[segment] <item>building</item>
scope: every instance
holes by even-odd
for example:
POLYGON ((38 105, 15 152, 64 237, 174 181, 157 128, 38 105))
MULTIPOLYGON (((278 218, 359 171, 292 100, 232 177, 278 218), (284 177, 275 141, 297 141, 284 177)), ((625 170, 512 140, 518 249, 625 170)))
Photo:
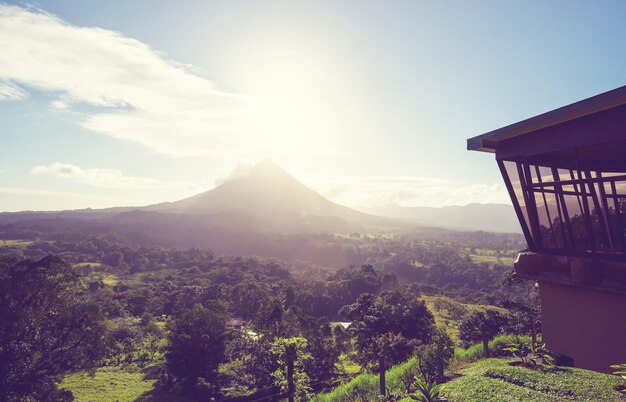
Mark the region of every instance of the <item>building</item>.
POLYGON ((493 153, 511 198, 529 249, 519 254, 515 263, 516 274, 538 282, 541 301, 543 339, 550 350, 570 359, 574 366, 610 373, 610 364, 626 363, 626 86, 595 96, 467 140, 467 149, 493 153))

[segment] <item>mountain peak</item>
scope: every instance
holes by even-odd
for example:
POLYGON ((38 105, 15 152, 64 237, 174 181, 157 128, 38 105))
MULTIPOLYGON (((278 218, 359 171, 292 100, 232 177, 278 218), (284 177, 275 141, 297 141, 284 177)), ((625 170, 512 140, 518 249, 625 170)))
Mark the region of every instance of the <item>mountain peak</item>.
POLYGON ((174 213, 184 213, 198 215, 226 214, 231 217, 236 216, 244 216, 262 220, 270 225, 275 225, 306 230, 313 221, 325 228, 349 227, 353 228, 366 222, 380 221, 379 219, 331 202, 299 181, 276 163, 268 159, 263 159, 251 167, 242 165, 236 168, 230 176, 212 190, 176 202, 148 207, 153 210, 174 213))
POLYGON ((249 171, 249 175, 252 177, 270 177, 274 178, 283 177, 288 176, 286 177, 292 178, 292 176, 284 169, 273 161, 269 159, 262 159, 253 166, 249 171))

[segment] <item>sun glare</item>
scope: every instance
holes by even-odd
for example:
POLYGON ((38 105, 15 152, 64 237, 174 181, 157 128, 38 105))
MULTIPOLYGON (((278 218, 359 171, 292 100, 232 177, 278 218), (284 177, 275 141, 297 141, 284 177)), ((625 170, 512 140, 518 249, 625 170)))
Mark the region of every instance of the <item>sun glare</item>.
POLYGON ((252 119, 253 129, 262 140, 263 149, 278 152, 304 152, 322 149, 331 149, 334 145, 332 139, 345 123, 336 105, 345 95, 337 90, 342 85, 334 85, 338 78, 326 64, 324 60, 316 59, 313 53, 289 48, 280 48, 265 52, 266 56, 249 71, 253 97, 252 119))

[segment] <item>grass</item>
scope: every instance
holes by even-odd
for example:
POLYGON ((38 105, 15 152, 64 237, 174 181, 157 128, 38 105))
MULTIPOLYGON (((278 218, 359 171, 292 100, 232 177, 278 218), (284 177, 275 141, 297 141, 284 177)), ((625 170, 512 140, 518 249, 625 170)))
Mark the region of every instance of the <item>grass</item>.
POLYGON ((341 372, 351 376, 360 373, 362 367, 351 359, 350 360, 349 356, 344 353, 339 356, 338 362, 336 364, 337 369, 341 372))
POLYGON ((512 365, 510 360, 502 359, 488 359, 473 364, 461 371, 462 376, 447 383, 443 392, 450 402, 461 401, 465 402, 510 401, 615 401, 626 400, 615 388, 623 383, 619 377, 576 368, 560 367, 553 370, 544 371, 512 365))
MULTIPOLYGON (((516 401, 552 402, 569 401, 626 401, 626 397, 614 389, 624 383, 620 377, 575 368, 563 367, 544 371, 522 367, 508 359, 494 358, 472 363, 457 373, 459 377, 447 382, 442 393, 450 402, 485 402, 516 401)), ((317 402, 343 402, 375 399, 378 393, 378 376, 374 374, 361 374, 350 381, 337 387, 329 392, 317 395, 313 400, 317 402)), ((412 359, 388 370, 386 377, 389 389, 396 395, 402 395, 404 390, 400 377, 416 363, 412 359)), ((410 402, 411 398, 405 397, 401 402, 410 402)))
POLYGON ((445 329, 446 331, 455 342, 459 341, 458 335, 459 331, 458 327, 462 319, 474 311, 496 310, 502 313, 506 313, 505 309, 498 307, 485 305, 461 303, 444 296, 434 296, 422 295, 421 298, 426 304, 428 308, 434 315, 436 325, 440 328, 445 329))
POLYGON ((93 377, 84 372, 72 374, 65 377, 59 387, 72 391, 75 401, 89 402, 120 401, 134 401, 138 399, 143 395, 153 391, 155 380, 146 379, 144 374, 139 371, 127 371, 123 368, 119 367, 107 367, 98 369, 93 377))
POLYGON ((103 272, 97 272, 89 275, 88 277, 90 281, 100 280, 106 285, 111 286, 115 286, 119 281, 118 277, 115 274, 103 272))
POLYGON ((474 263, 478 264, 482 263, 486 263, 491 269, 495 264, 507 266, 512 266, 514 261, 514 257, 518 251, 504 251, 499 254, 496 250, 486 249, 467 249, 468 252, 470 252, 470 257, 474 263))
POLYGON ((472 254, 470 256, 473 262, 478 264, 481 263, 486 263, 491 267, 496 264, 501 265, 509 266, 513 266, 513 262, 514 262, 513 258, 509 257, 499 257, 491 255, 478 255, 472 254))
MULTIPOLYGON (((358 400, 358 396, 364 399, 376 399, 379 390, 378 375, 369 373, 358 375, 358 376, 348 382, 338 386, 329 392, 316 395, 312 400, 318 402, 346 402, 358 400)), ((392 390, 402 389, 403 386, 401 378, 406 372, 415 366, 415 361, 412 357, 408 361, 395 366, 388 370, 386 374, 386 386, 392 390)))
MULTIPOLYGON (((620 377, 579 369, 562 367, 549 371, 533 370, 516 365, 512 360, 505 358, 484 359, 482 344, 477 344, 465 349, 457 349, 446 375, 456 378, 446 384, 444 394, 450 402, 459 401, 467 402, 500 401, 614 401, 626 400, 615 388, 623 383, 620 377)), ((378 394, 378 375, 370 373, 364 373, 326 393, 318 394, 313 400, 319 402, 337 402, 375 399, 378 394)), ((388 370, 386 376, 388 388, 396 395, 405 395, 402 377, 415 367, 415 359, 411 359, 388 370)), ((489 344, 493 356, 505 356, 504 348, 517 336, 511 335, 501 335, 494 338, 489 344)), ((530 343, 530 336, 522 336, 526 341, 530 343)), ((403 398, 404 402, 412 401, 410 398, 403 398)))
POLYGON ((11 247, 24 248, 32 244, 34 244, 34 241, 22 240, 0 240, 0 247, 11 247))
MULTIPOLYGON (((452 365, 457 365, 463 363, 470 363, 475 362, 484 357, 484 352, 482 343, 477 343, 465 349, 460 348, 456 349, 452 361, 452 365)), ((530 344, 531 340, 530 336, 506 335, 498 335, 489 342, 489 350, 493 356, 500 356, 504 354, 503 349, 513 342, 515 338, 520 338, 530 344)), ((538 342, 542 339, 539 337, 538 342)))
POLYGON ((83 263, 78 263, 73 265, 74 268, 79 268, 87 266, 90 266, 96 268, 96 267, 100 267, 102 264, 98 262, 81 262, 83 263))

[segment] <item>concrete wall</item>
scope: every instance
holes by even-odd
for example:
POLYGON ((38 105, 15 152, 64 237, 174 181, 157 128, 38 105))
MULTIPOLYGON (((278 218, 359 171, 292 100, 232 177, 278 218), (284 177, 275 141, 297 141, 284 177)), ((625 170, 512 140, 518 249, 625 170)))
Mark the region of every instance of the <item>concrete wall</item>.
POLYGON ((626 295, 616 294, 540 281, 539 284, 542 314, 542 336, 549 350, 573 358, 575 366, 602 372, 611 372, 610 365, 626 363, 626 295))

